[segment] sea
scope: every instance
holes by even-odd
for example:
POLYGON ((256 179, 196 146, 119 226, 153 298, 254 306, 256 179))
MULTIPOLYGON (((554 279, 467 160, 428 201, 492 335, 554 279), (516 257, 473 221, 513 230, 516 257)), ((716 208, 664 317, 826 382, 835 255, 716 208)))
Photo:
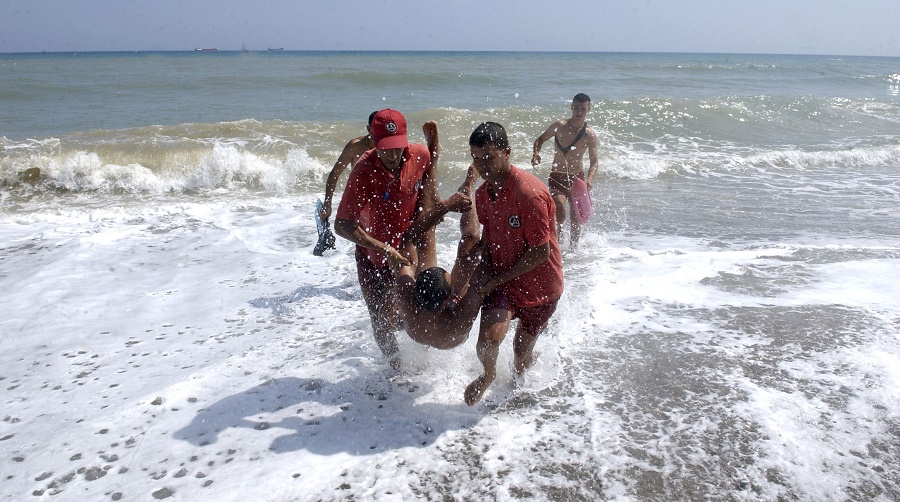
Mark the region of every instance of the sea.
MULTIPOLYGON (((900 501, 900 57, 613 53, 192 51, 170 52, 0 54, 0 306, 0 500, 508 501, 900 501), (469 163, 468 135, 482 121, 500 122, 510 134, 513 164, 546 180, 550 163, 530 166, 532 141, 554 120, 569 117, 571 99, 581 91, 593 100, 588 120, 599 136, 599 173, 593 183, 594 214, 575 249, 563 231, 565 290, 547 331, 537 340, 535 365, 520 379, 513 379, 511 338, 501 348, 497 379, 477 406, 464 404, 463 389, 482 372, 475 351, 477 323, 464 345, 445 351, 421 347, 399 331, 402 369, 393 372, 378 350, 358 284, 352 244, 339 238, 335 249, 313 257, 317 234, 313 213, 330 169, 347 141, 364 134, 367 115, 387 106, 406 114, 412 142, 424 142, 420 124, 437 121, 443 150, 437 174, 443 197, 459 187, 469 163)), ((458 217, 450 213, 437 230, 438 262, 449 267, 455 255, 458 217)))

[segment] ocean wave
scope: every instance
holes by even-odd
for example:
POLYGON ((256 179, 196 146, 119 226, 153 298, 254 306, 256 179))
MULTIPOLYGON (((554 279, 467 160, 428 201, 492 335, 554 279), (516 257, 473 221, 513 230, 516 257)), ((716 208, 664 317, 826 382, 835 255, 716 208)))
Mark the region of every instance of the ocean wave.
POLYGON ((94 131, 64 138, 50 138, 15 142, 4 139, 0 159, 0 186, 26 191, 41 190, 72 192, 137 193, 162 193, 176 191, 203 191, 223 188, 256 190, 287 193, 313 182, 317 184, 327 170, 326 166, 288 136, 276 134, 272 127, 262 128, 253 120, 244 123, 184 125, 171 127, 158 126, 124 131, 94 131))

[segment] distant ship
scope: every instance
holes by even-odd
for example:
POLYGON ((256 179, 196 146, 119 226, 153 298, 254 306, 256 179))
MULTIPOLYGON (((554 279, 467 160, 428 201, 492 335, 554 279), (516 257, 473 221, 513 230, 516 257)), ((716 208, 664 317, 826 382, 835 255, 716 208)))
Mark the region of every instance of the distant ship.
POLYGON ((193 50, 200 52, 211 52, 216 51, 219 49, 215 48, 196 48, 193 50))
POLYGON ((282 51, 285 49, 283 48, 268 48, 269 51, 282 51))

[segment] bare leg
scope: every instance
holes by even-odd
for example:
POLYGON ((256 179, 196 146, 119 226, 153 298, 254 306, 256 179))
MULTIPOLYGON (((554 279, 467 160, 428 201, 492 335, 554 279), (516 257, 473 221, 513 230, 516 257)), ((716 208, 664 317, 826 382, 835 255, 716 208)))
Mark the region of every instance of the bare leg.
POLYGON ((533 348, 540 333, 531 333, 520 323, 515 334, 513 350, 514 350, 514 369, 517 377, 519 377, 534 363, 533 348))
MULTIPOLYGON (((480 248, 476 248, 480 238, 479 231, 479 225, 475 208, 460 214, 460 231, 461 235, 457 251, 457 256, 451 274, 451 284, 453 292, 460 295, 465 294, 466 288, 472 274, 480 261, 480 248)), ((460 192, 470 196, 474 195, 475 174, 473 166, 470 166, 465 180, 458 190, 460 192)))
POLYGON ((570 237, 571 248, 574 249, 576 248, 580 237, 581 229, 581 225, 576 216, 576 210, 574 206, 574 200, 570 200, 570 237))
POLYGON ((551 194, 555 203, 557 230, 557 238, 561 240, 563 226, 566 220, 566 209, 568 205, 568 198, 562 193, 554 191, 551 194))
POLYGON ((480 331, 477 346, 477 354, 484 368, 484 373, 468 385, 464 394, 465 402, 471 406, 480 401, 487 389, 496 377, 496 363, 500 346, 507 333, 512 316, 512 312, 502 309, 492 309, 482 312, 480 331))
POLYGON ((360 281, 361 288, 369 313, 373 328, 374 337, 379 348, 395 370, 400 370, 399 351, 395 332, 399 326, 399 310, 397 294, 394 288, 376 284, 371 284, 367 281, 360 281))

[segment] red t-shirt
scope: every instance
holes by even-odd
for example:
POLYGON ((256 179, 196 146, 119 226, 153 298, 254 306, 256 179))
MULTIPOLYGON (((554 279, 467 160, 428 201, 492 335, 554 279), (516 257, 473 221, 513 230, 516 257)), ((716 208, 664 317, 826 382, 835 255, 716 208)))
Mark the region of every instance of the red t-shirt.
POLYGON ((476 206, 479 222, 484 226, 483 237, 490 250, 493 272, 500 273, 512 267, 524 253, 526 245, 534 247, 550 242, 550 257, 527 273, 497 288, 510 297, 517 307, 534 307, 559 299, 563 291, 563 275, 561 261, 561 254, 556 231, 555 205, 545 184, 533 175, 512 166, 509 176, 499 191, 496 200, 492 201, 485 182, 476 190, 476 206))
MULTIPOLYGON (((411 223, 423 184, 423 176, 431 166, 430 154, 426 146, 419 144, 409 144, 404 153, 405 160, 398 180, 383 166, 374 149, 363 154, 354 166, 349 177, 335 218, 353 221, 372 237, 397 248, 403 233, 411 223)), ((366 249, 370 261, 377 265, 386 265, 385 255, 379 251, 366 249)))

